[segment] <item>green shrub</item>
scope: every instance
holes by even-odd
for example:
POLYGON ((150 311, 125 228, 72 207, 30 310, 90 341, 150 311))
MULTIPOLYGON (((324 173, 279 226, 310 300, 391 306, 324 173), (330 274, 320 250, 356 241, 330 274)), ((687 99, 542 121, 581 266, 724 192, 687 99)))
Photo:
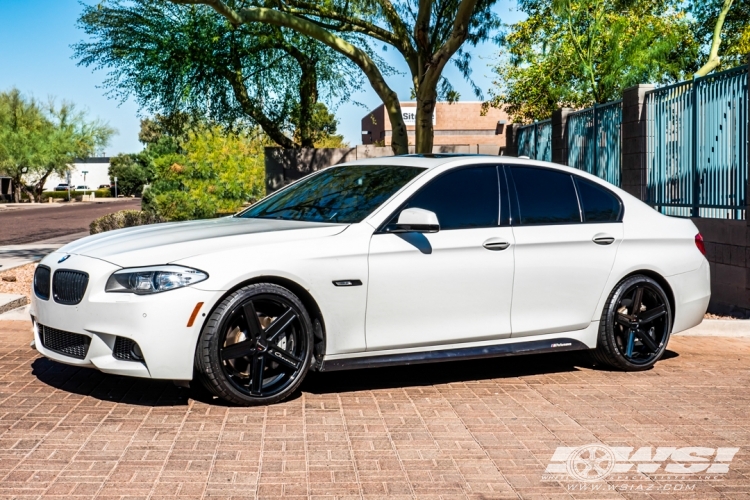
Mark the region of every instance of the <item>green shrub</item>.
POLYGON ((217 128, 204 128, 190 133, 187 140, 181 144, 182 152, 162 155, 153 160, 155 180, 143 193, 142 205, 145 210, 158 214, 170 221, 212 218, 220 214, 233 214, 248 202, 262 198, 265 194, 265 175, 263 145, 262 139, 253 134, 231 134, 217 128))
POLYGON ((90 225, 90 234, 95 234, 112 230, 124 228, 151 224, 165 222, 165 220, 159 216, 151 213, 137 210, 123 210, 95 219, 90 225))
MULTIPOLYGON (((68 191, 48 191, 43 193, 42 197, 42 201, 46 202, 48 198, 59 199, 67 199, 68 195, 68 191)), ((88 190, 85 194, 95 193, 96 198, 107 198, 112 197, 111 191, 108 189, 98 189, 96 190, 88 190)), ((83 195, 85 193, 82 191, 70 191, 71 199, 75 199, 75 197, 83 195)))

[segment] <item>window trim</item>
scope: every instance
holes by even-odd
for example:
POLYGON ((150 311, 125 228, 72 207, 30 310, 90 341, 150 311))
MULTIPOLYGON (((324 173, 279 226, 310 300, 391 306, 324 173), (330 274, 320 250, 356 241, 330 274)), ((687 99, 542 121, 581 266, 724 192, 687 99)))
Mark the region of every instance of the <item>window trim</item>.
POLYGON ((498 201, 498 224, 490 226, 480 226, 468 228, 452 229, 444 229, 441 227, 440 232, 445 231, 449 231, 475 229, 482 229, 498 227, 509 227, 501 224, 502 220, 502 192, 500 180, 500 173, 499 169, 504 168, 504 165, 500 163, 482 163, 478 164, 473 164, 463 165, 448 169, 429 179, 425 184, 421 186, 387 216, 377 228, 373 234, 396 234, 386 231, 385 229, 397 213, 400 213, 411 200, 430 184, 446 175, 462 170, 472 168, 495 168, 497 183, 498 201))
MULTIPOLYGON (((505 176, 508 180, 508 187, 510 191, 510 182, 512 185, 511 204, 515 198, 518 217, 518 221, 516 224, 512 219, 510 225, 514 227, 560 226, 564 225, 585 224, 603 224, 622 223, 625 210, 625 206, 620 196, 609 188, 585 178, 575 173, 567 172, 558 169, 537 165, 504 164, 504 167, 511 172, 505 176), (521 224, 521 217, 520 202, 518 198, 515 181, 512 170, 514 168, 531 168, 551 171, 556 172, 570 176, 573 183, 574 189, 579 210, 579 222, 574 222, 549 223, 541 224, 521 224), (594 184, 604 190, 616 199, 620 207, 617 220, 613 221, 585 221, 585 217, 583 205, 578 187, 578 179, 594 184)), ((511 218, 513 215, 513 210, 511 209, 511 218)))

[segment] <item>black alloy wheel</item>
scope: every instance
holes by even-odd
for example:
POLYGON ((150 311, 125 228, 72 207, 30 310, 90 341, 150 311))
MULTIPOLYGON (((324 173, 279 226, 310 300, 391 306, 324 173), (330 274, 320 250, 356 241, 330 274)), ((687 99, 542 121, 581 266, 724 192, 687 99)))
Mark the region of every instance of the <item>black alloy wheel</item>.
POLYGON ((208 320, 201 335, 196 353, 196 367, 201 376, 201 382, 214 394, 228 401, 243 405, 269 404, 283 400, 293 393, 299 386, 310 366, 313 341, 313 330, 309 316, 300 300, 287 289, 274 284, 257 284, 245 287, 235 292, 222 301, 208 320))
POLYGON ((617 285, 609 298, 602 314, 597 348, 594 352, 594 358, 603 363, 622 370, 633 371, 645 370, 653 366, 665 351, 671 331, 672 315, 669 301, 662 287, 655 281, 647 276, 636 275, 625 279, 617 285))

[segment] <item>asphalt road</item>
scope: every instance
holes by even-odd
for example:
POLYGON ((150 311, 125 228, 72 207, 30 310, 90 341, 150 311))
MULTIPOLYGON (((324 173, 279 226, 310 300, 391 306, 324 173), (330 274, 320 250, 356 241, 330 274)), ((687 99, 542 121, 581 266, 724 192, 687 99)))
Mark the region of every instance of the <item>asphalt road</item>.
POLYGON ((107 214, 126 209, 140 209, 140 199, 124 199, 110 202, 78 203, 25 205, 21 205, 17 208, 10 205, 6 208, 0 208, 0 245, 15 245, 36 242, 84 231, 88 231, 90 223, 95 219, 107 214))

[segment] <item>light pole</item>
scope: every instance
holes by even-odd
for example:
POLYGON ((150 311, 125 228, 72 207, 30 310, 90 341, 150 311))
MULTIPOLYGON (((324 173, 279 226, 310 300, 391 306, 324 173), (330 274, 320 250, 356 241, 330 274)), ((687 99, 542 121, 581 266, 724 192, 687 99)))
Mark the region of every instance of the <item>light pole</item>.
POLYGON ((89 171, 82 171, 82 173, 84 177, 84 191, 83 189, 84 197, 86 194, 86 176, 88 172, 89 171))
POLYGON ((114 196, 116 200, 118 195, 117 190, 117 186, 118 178, 116 177, 114 177, 114 183, 115 191, 114 196))

